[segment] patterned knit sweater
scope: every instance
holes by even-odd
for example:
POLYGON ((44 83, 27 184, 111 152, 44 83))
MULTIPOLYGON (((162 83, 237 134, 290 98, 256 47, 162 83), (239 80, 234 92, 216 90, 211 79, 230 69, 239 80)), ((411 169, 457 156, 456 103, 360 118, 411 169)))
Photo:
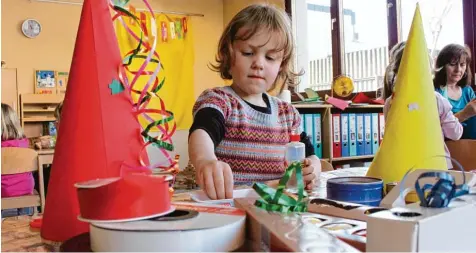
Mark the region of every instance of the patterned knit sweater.
POLYGON ((255 110, 241 98, 229 87, 222 87, 205 90, 197 100, 192 111, 194 116, 201 109, 209 107, 216 109, 223 114, 225 121, 225 134, 223 139, 215 149, 215 153, 218 159, 229 164, 233 172, 234 182, 237 183, 272 180, 281 178, 285 170, 284 157, 285 146, 289 141, 289 136, 293 130, 298 129, 301 120, 298 112, 292 105, 277 98, 267 95, 270 103, 271 110, 271 114, 263 113, 255 110))

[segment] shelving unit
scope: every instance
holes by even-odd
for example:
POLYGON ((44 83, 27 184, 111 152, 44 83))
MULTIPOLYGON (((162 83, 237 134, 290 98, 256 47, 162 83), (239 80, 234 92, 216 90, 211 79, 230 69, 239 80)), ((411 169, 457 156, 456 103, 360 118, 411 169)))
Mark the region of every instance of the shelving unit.
POLYGON ((352 105, 347 108, 343 111, 328 104, 306 103, 300 103, 298 104, 293 104, 294 107, 298 109, 301 114, 309 114, 320 113, 322 122, 321 123, 322 147, 322 159, 326 160, 334 164, 338 163, 349 162, 365 162, 373 160, 374 155, 353 156, 339 157, 333 157, 332 146, 332 114, 337 113, 382 113, 384 105, 376 105, 372 104, 366 105, 352 105))
POLYGON ((25 131, 26 137, 34 137, 42 135, 42 128, 43 122, 50 122, 56 120, 54 113, 56 107, 64 98, 64 94, 20 94, 20 114, 21 124, 25 131))

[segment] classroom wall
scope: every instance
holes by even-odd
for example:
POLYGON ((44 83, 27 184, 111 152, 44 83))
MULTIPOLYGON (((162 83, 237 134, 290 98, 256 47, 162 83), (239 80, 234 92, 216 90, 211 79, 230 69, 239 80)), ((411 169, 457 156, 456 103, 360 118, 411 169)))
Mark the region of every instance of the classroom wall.
POLYGON ((252 4, 257 3, 266 3, 273 4, 283 9, 285 8, 285 5, 284 0, 223 0, 223 18, 224 26, 226 26, 231 19, 232 19, 235 14, 245 7, 252 4))
MULTIPOLYGON (((17 79, 19 94, 26 93, 34 93, 34 69, 69 70, 82 6, 51 3, 44 3, 27 0, 2 0, 1 17, 2 41, 1 45, 2 55, 2 60, 6 62, 6 68, 17 68, 17 79), (42 32, 36 39, 29 39, 21 34, 21 23, 28 18, 37 19, 42 25, 42 32)), ((204 17, 192 17, 194 32, 195 55, 194 92, 197 97, 204 89, 216 86, 223 83, 217 74, 208 69, 207 64, 214 59, 218 40, 223 28, 223 0, 202 0, 198 1, 184 0, 150 0, 153 9, 204 14, 204 17)), ((187 143, 188 131, 178 131, 174 137, 177 153, 181 154, 181 167, 185 166, 188 160, 187 143)), ((136 8, 142 8, 141 1, 132 1, 136 8)))
MULTIPOLYGON (((81 10, 81 6, 52 3, 43 3, 32 0, 3 0, 1 16, 2 22, 2 41, 1 45, 2 55, 2 60, 6 62, 8 68, 17 68, 19 93, 33 93, 34 69, 40 69, 69 70, 81 10), (35 39, 26 38, 21 32, 20 25, 27 18, 35 18, 42 24, 42 33, 35 39)), ((207 63, 213 60, 217 42, 223 27, 223 0, 202 0, 198 1, 182 0, 152 0, 151 2, 153 9, 197 13, 205 14, 205 17, 193 17, 192 20, 195 31, 194 39, 195 43, 195 79, 194 90, 197 97, 202 90, 222 82, 218 76, 207 68, 207 63)), ((141 1, 135 0, 133 3, 137 8, 141 8, 141 1)))
MULTIPOLYGON (((1 31, 2 39, 1 44, 2 60, 6 62, 6 68, 17 68, 17 82, 19 94, 26 93, 33 93, 34 87, 34 69, 48 69, 69 71, 81 10, 81 6, 52 3, 44 3, 33 0, 1 0, 1 31), (34 18, 42 24, 42 32, 36 39, 29 39, 21 34, 21 23, 28 18, 34 18)), ((207 64, 213 61, 216 51, 218 41, 225 24, 240 10, 251 3, 260 2, 269 2, 284 8, 284 0, 202 0, 198 1, 186 0, 149 0, 154 10, 161 10, 196 13, 204 14, 204 17, 193 17, 195 53, 194 80, 194 90, 196 98, 205 89, 224 84, 218 74, 209 70, 207 64)), ((181 155, 180 163, 181 169, 186 166, 188 159, 187 143, 188 139, 188 130, 177 131, 173 139, 176 146, 176 152, 181 155)), ((140 0, 133 0, 132 2, 138 9, 143 7, 140 0)))

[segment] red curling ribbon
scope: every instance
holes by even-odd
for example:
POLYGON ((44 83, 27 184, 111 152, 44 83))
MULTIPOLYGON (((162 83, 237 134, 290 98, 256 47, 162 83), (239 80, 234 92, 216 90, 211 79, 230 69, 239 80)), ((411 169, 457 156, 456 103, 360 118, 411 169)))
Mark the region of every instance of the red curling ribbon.
POLYGON ((150 218, 166 214, 172 211, 171 200, 169 193, 169 180, 173 177, 169 176, 165 176, 138 174, 132 174, 130 173, 121 177, 114 178, 98 179, 75 184, 77 190, 81 216, 79 220, 88 221, 102 222, 111 221, 128 221, 140 218, 150 218))

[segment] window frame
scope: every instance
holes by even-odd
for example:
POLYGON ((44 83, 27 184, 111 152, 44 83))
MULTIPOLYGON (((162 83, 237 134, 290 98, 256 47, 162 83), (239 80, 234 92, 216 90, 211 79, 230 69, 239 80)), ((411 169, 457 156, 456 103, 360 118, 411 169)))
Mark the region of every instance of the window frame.
MULTIPOLYGON (((331 23, 332 53, 333 79, 343 74, 344 72, 344 51, 343 16, 343 0, 331 0, 330 13, 331 23)), ((476 1, 470 0, 461 0, 463 5, 463 13, 462 17, 463 21, 464 37, 464 43, 470 48, 472 55, 472 60, 471 65, 473 73, 476 73, 476 33, 475 29, 476 25, 476 1)), ((401 11, 400 0, 387 0, 387 17, 388 39, 388 48, 390 49, 400 41, 401 41, 401 11)), ((295 1, 307 3, 305 0, 285 0, 285 9, 292 20, 293 18, 293 12, 296 7, 295 1)), ((309 67, 305 66, 299 66, 299 60, 295 66, 306 71, 309 67)), ((473 80, 473 87, 476 87, 476 80, 473 80)), ((289 87, 290 90, 294 91, 294 87, 289 87)), ((307 77, 302 79, 307 82, 307 77)), ((296 26, 292 28, 296 30, 296 26)))

